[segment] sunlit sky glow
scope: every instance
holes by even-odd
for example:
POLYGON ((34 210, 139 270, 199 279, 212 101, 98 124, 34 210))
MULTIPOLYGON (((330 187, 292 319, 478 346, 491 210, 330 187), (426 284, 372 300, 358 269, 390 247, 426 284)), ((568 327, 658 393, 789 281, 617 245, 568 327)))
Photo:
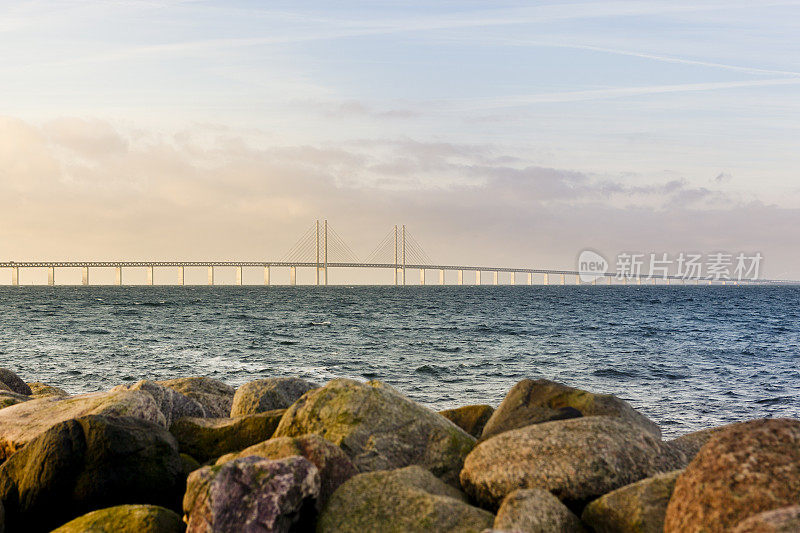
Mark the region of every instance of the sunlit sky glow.
POLYGON ((800 1, 393 2, 65 1, 0 2, 0 260, 207 259, 278 259, 316 218, 327 217, 357 252, 366 255, 393 223, 406 223, 436 261, 571 269, 578 251, 589 246, 612 257, 619 251, 762 251, 767 276, 800 278, 800 253, 796 247, 800 210, 800 1))

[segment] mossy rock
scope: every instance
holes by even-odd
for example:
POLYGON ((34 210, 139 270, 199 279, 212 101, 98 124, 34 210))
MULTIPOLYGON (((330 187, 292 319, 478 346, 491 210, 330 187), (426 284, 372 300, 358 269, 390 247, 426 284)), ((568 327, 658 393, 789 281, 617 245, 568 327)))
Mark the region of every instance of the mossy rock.
POLYGON ((0 393, 0 409, 13 406, 31 400, 32 397, 8 391, 2 390, 0 393))
POLYGON ((75 519, 54 530, 52 533, 182 533, 185 529, 185 525, 178 514, 163 507, 147 505, 123 505, 94 511, 75 519))
POLYGON ((659 439, 661 435, 659 427, 645 416, 635 410, 626 402, 612 395, 606 394, 596 394, 544 379, 534 380, 524 379, 511 388, 502 402, 485 425, 481 438, 483 440, 503 432, 535 424, 584 416, 607 416, 614 417, 639 426, 659 439))
POLYGON ((32 394, 32 392, 30 388, 17 374, 10 370, 5 368, 0 368, 0 382, 9 390, 16 393, 28 396, 32 394))
POLYGON ((447 482, 455 485, 465 457, 474 446, 475 439, 439 414, 408 399, 391 387, 376 381, 362 383, 347 379, 337 379, 320 388, 308 392, 288 409, 275 433, 275 437, 295 437, 311 433, 318 434, 342 448, 348 455, 360 472, 394 469, 416 464, 427 469, 447 482))
POLYGON ((189 377, 155 382, 159 385, 163 385, 176 391, 199 403, 203 407, 206 417, 229 417, 236 389, 220 381, 205 377, 189 377))
POLYGON ((469 434, 476 438, 480 437, 485 425, 494 412, 494 408, 488 405, 470 405, 441 411, 439 413, 469 434))
POLYGON ((6 528, 10 531, 38 532, 50 530, 90 511, 135 502, 179 509, 185 484, 176 442, 166 429, 147 421, 126 417, 112 417, 92 415, 59 423, 29 443, 0 466, 0 498, 6 510, 6 528))
POLYGON ((184 473, 186 477, 194 471, 198 469, 202 466, 198 461, 191 456, 182 452, 180 455, 182 467, 184 473))
POLYGON ((518 489, 507 495, 501 504, 494 522, 494 529, 498 531, 533 532, 585 533, 585 529, 581 523, 580 519, 559 500, 549 492, 541 489, 518 489))
POLYGON ((230 415, 234 417, 260 413, 272 410, 287 408, 309 390, 319 387, 318 385, 299 378, 268 378, 247 383, 241 386, 236 390, 230 415))
POLYGON ((491 513, 469 505, 461 492, 433 476, 429 471, 417 466, 411 466, 397 470, 374 472, 357 475, 338 488, 319 517, 317 525, 318 533, 356 533, 379 532, 384 533, 444 532, 479 532, 491 527, 494 519, 491 513))
POLYGON ((27 383, 32 392, 32 396, 37 398, 46 397, 52 397, 65 398, 71 396, 61 388, 38 382, 27 383))
POLYGON ((181 418, 175 421, 170 427, 170 431, 178 441, 180 451, 190 455, 200 462, 206 462, 226 454, 239 451, 243 449, 266 440, 272 437, 285 410, 275 410, 269 412, 234 418, 181 418))
POLYGON ((152 396, 144 391, 119 391, 113 392, 88 394, 64 399, 53 397, 38 398, 0 410, 0 462, 52 427, 61 422, 89 415, 103 415, 119 417, 131 417, 149 421, 165 427, 165 419, 152 396))
POLYGON ((604 495, 586 506, 582 515, 582 520, 598 533, 663 533, 666 510, 677 479, 683 470, 678 470, 671 472, 657 475, 623 487, 604 495))

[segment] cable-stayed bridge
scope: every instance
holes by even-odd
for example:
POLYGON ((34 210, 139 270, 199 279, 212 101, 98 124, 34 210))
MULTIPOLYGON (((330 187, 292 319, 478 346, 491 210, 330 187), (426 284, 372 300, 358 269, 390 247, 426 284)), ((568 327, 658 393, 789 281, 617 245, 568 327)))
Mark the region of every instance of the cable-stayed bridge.
MULTIPOLYGON (((144 268, 147 274, 146 285, 154 285, 154 269, 177 268, 176 285, 185 285, 185 268, 207 268, 208 285, 215 285, 215 268, 234 268, 236 272, 235 285, 243 285, 243 268, 263 268, 264 284, 271 285, 271 269, 276 268, 289 268, 289 285, 297 285, 297 268, 314 268, 315 285, 328 285, 328 270, 340 268, 375 269, 392 269, 394 285, 407 285, 411 283, 407 276, 409 270, 419 272, 419 284, 426 285, 426 272, 438 272, 438 285, 445 285, 445 271, 457 271, 457 285, 469 283, 464 273, 475 273, 471 283, 481 285, 483 272, 491 272, 493 285, 500 285, 500 273, 510 273, 511 277, 505 283, 518 284, 518 275, 525 275, 528 286, 534 283, 566 285, 572 279, 575 285, 581 285, 581 271, 499 266, 439 264, 433 260, 404 225, 394 225, 363 261, 326 220, 316 220, 279 261, 14 261, 0 262, 0 269, 11 269, 11 285, 20 286, 20 269, 47 269, 47 285, 56 285, 56 269, 81 269, 81 285, 90 286, 90 268, 115 268, 115 285, 124 285, 124 268, 144 268)), ((654 277, 638 274, 619 277, 613 272, 595 273, 590 284, 641 284, 645 283, 680 284, 784 284, 797 283, 789 280, 714 280, 706 278, 669 275, 654 277)))

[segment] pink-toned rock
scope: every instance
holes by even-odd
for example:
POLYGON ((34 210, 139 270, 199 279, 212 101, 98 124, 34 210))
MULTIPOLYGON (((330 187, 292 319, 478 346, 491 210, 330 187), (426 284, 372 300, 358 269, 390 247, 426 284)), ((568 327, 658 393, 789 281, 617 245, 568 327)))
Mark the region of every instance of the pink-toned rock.
POLYGON ((144 391, 115 391, 117 392, 95 393, 64 399, 54 397, 47 397, 24 402, 0 410, 0 462, 51 427, 61 422, 88 415, 102 415, 118 417, 124 416, 146 420, 165 427, 165 419, 152 396, 144 391))
POLYGON ((664 529, 666 533, 705 532, 711 533, 729 531, 745 519, 763 512, 798 504, 800 500, 800 420, 786 419, 761 419, 733 425, 713 435, 678 479, 667 509, 664 529))
POLYGON ((316 434, 309 434, 297 438, 283 437, 273 438, 245 449, 240 452, 223 456, 217 461, 218 465, 243 457, 254 456, 270 459, 279 459, 294 456, 303 456, 315 465, 320 472, 321 487, 318 499, 318 509, 322 508, 336 489, 343 483, 358 473, 355 467, 347 455, 338 447, 316 434))
POLYGON ((251 456, 230 461, 220 465, 202 468, 189 475, 184 503, 185 520, 188 524, 186 533, 231 532, 287 532, 294 527, 301 531, 309 526, 307 513, 313 514, 313 502, 319 493, 320 480, 317 468, 303 457, 295 456, 279 460, 272 460, 251 456))

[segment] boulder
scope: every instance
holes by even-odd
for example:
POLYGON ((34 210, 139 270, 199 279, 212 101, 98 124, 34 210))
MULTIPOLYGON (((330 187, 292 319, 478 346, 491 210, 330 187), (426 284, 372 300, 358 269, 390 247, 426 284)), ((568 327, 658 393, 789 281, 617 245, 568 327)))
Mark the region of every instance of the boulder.
POLYGON ((0 390, 0 409, 12 406, 24 402, 31 400, 31 396, 19 394, 11 391, 0 390))
POLYGON ((443 416, 472 436, 476 438, 480 437, 486 423, 495 410, 489 405, 469 405, 457 408, 441 411, 438 413, 443 416))
POLYGON ((121 505, 91 512, 67 523, 56 529, 51 533, 183 533, 185 527, 179 515, 172 511, 162 507, 150 505, 121 505))
POLYGON ((48 397, 53 396, 61 398, 65 398, 69 396, 69 393, 60 388, 39 382, 27 383, 32 392, 32 397, 48 397))
POLYGON ((0 499, 5 507, 7 529, 11 531, 46 531, 93 510, 134 502, 178 508, 184 485, 177 445, 171 435, 159 425, 135 418, 92 415, 59 423, 46 431, 8 459, 0 468, 0 499))
POLYGON ((795 505, 757 514, 739 523, 737 527, 733 529, 733 533, 795 533, 800 531, 800 506, 795 505))
POLYGON ((182 464, 182 469, 186 478, 194 471, 202 467, 202 465, 195 459, 191 456, 181 452, 180 456, 182 464))
POLYGON ((729 425, 723 425, 723 426, 708 428, 680 436, 665 442, 668 446, 681 452, 687 457, 687 464, 696 456, 699 451, 708 441, 715 434, 731 426, 729 425))
POLYGON ((2 500, 0 500, 0 533, 4 533, 5 531, 5 518, 4 507, 2 503, 2 500))
POLYGON ((165 426, 164 417, 152 396, 142 391, 115 391, 117 392, 96 393, 63 399, 56 397, 48 397, 36 399, 22 403, 0 410, 0 462, 51 427, 63 421, 88 415, 126 416, 145 420, 165 426))
POLYGON ((219 457, 225 454, 238 451, 271 438, 285 410, 276 410, 269 412, 235 418, 182 418, 175 421, 170 427, 170 431, 176 438, 181 452, 190 455, 202 463, 219 457))
POLYGON ((311 434, 295 438, 287 437, 280 437, 271 439, 247 448, 237 453, 223 456, 215 463, 219 465, 241 457, 254 456, 270 459, 279 459, 292 456, 303 456, 316 466, 319 472, 321 485, 318 500, 318 508, 322 508, 336 489, 343 483, 358 473, 355 467, 347 455, 337 446, 316 434, 311 434))
POLYGON ((465 456, 474 447, 475 439, 440 415, 407 399, 394 389, 377 381, 362 383, 347 379, 337 379, 320 388, 308 392, 288 409, 275 432, 275 437, 294 436, 315 433, 341 447, 349 456, 360 472, 393 469, 415 464, 422 466, 449 483, 455 484, 465 456))
POLYGON ((539 488, 549 491, 565 502, 579 504, 664 470, 665 464, 681 460, 654 435, 640 426, 615 417, 592 416, 532 425, 502 433, 479 444, 467 457, 460 477, 462 485, 469 495, 488 508, 496 508, 507 494, 518 488, 539 488))
POLYGON ((774 509, 795 505, 800 501, 800 420, 786 419, 762 419, 732 425, 712 436, 678 479, 666 513, 665 532, 706 531, 710 532, 727 531, 751 516, 774 509))
POLYGON ((547 491, 540 489, 518 489, 508 494, 501 504, 494 522, 494 529, 527 533, 581 533, 585 531, 579 518, 574 514, 557 498, 547 491))
POLYGON ((189 377, 155 382, 172 389, 199 403, 205 411, 205 416, 218 418, 229 417, 233 400, 235 393, 235 389, 220 381, 205 377, 189 377))
POLYGON ((683 470, 678 470, 657 475, 623 487, 604 495, 586 506, 582 515, 583 521, 598 533, 663 533, 666 510, 677 479, 683 470))
POLYGON ((440 480, 426 470, 418 466, 410 466, 401 469, 360 474, 352 478, 337 489, 320 515, 317 524, 317 533, 408 532, 480 532, 491 526, 494 518, 491 513, 469 505, 461 492, 440 480))
POLYGON ((319 475, 316 467, 303 457, 294 456, 279 460, 272 460, 256 457, 247 457, 234 460, 221 465, 201 468, 190 475, 184 502, 185 520, 188 525, 186 533, 240 531, 287 532, 294 527, 298 531, 309 530, 311 525, 307 510, 312 507, 320 486, 319 475))
POLYGON ((204 408, 196 401, 182 394, 171 388, 146 380, 142 380, 134 384, 117 386, 111 391, 126 390, 140 390, 149 393, 155 400, 165 418, 166 426, 169 427, 173 421, 183 417, 200 417, 202 418, 206 416, 204 408))
POLYGON ((278 409, 286 409, 298 399, 307 391, 318 387, 318 385, 299 378, 269 378, 244 384, 236 390, 229 416, 233 417, 255 414, 278 409))
POLYGON ((0 368, 0 382, 11 391, 23 395, 31 395, 32 393, 30 388, 19 376, 9 369, 0 368))
POLYGON ((657 425, 646 417, 632 408, 628 403, 612 395, 595 394, 544 379, 534 380, 527 379, 519 382, 510 389, 503 401, 485 425, 481 438, 483 440, 508 430, 550 421, 574 418, 581 416, 609 416, 618 418, 640 426, 657 437, 661 438, 661 432, 657 425))

